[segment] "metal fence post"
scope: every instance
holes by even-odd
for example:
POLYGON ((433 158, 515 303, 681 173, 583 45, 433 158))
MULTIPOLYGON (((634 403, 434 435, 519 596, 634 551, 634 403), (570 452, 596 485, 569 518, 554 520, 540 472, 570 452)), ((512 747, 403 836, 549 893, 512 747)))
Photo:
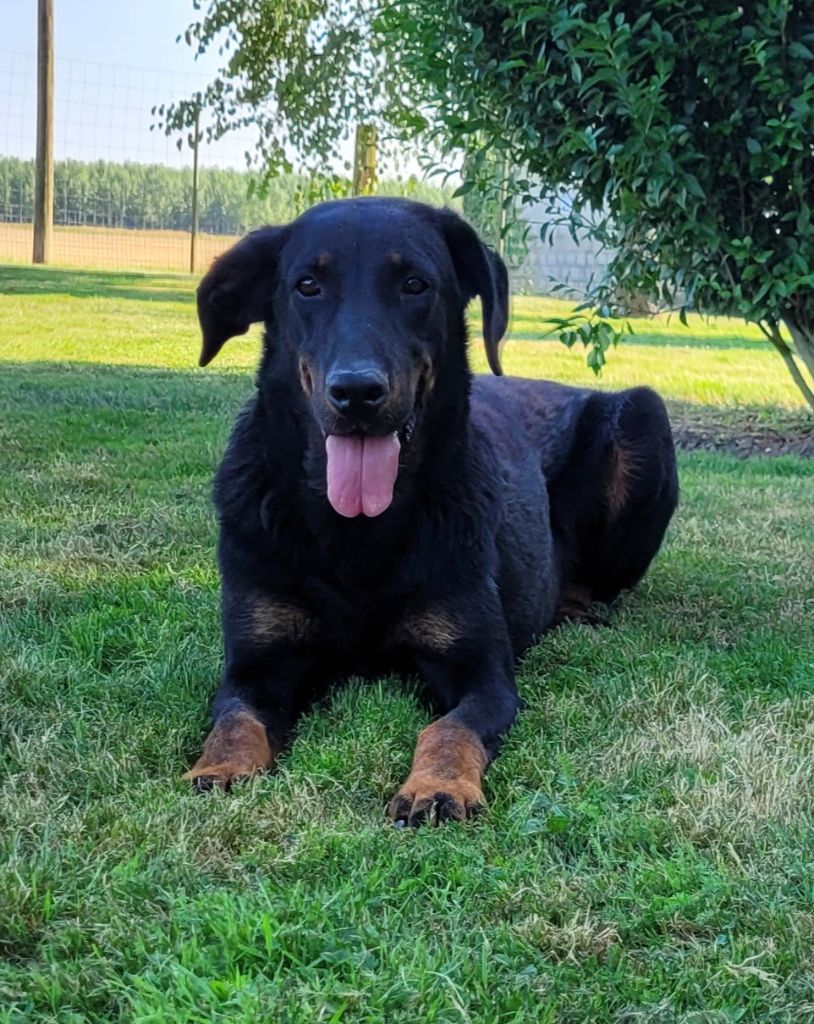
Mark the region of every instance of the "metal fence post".
POLYGON ((501 160, 499 173, 500 177, 498 196, 499 201, 498 220, 498 235, 495 250, 502 259, 506 259, 506 238, 508 186, 507 182, 508 174, 508 163, 505 154, 501 160))
POLYGON ((191 220, 190 249, 190 273, 194 274, 196 270, 196 244, 199 225, 198 189, 199 176, 200 107, 197 107, 194 127, 193 160, 192 203, 191 220))

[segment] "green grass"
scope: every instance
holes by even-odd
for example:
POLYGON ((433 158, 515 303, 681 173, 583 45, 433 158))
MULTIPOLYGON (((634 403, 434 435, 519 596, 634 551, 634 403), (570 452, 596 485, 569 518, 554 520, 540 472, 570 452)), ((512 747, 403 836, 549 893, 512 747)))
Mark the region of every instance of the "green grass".
MULTIPOLYGON (((428 720, 411 687, 388 680, 350 685, 307 716, 275 773, 227 795, 194 796, 177 778, 200 748, 220 658, 210 479, 234 414, 249 391, 257 338, 231 343, 212 369, 193 371, 197 342, 189 278, 30 270, 0 267, 0 777, 0 1023, 404 1022, 729 1024, 733 1022, 809 1023, 814 1015, 814 535, 814 464, 792 457, 745 462, 700 453, 681 458, 682 503, 666 545, 644 584, 616 609, 610 629, 558 628, 526 657, 518 680, 528 706, 487 778, 488 811, 470 825, 401 833, 386 827, 382 809, 408 770, 416 732, 428 720)), ((648 335, 614 353, 603 387, 648 381, 677 401, 803 416, 778 357, 735 323, 648 324, 648 335)), ((591 384, 583 356, 536 340, 548 303, 522 299, 505 359, 510 370, 591 384)))

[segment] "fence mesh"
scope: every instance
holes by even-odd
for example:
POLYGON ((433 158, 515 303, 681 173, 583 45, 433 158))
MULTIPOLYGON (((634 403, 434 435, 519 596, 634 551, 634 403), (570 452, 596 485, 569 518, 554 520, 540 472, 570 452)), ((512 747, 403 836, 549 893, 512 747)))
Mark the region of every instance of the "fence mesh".
MULTIPOLYGON (((191 266, 193 154, 189 146, 154 129, 153 107, 192 95, 207 83, 201 75, 63 58, 56 54, 54 100, 55 197, 51 263, 93 269, 201 272, 245 231, 262 224, 286 222, 308 204, 306 182, 291 175, 273 180, 266 195, 249 195, 246 156, 256 141, 249 131, 231 133, 217 142, 200 141, 198 193, 199 229, 195 246, 195 264, 191 266)), ((0 262, 32 262, 36 109, 36 53, 0 50, 0 262)), ((527 259, 514 274, 515 286, 534 291, 550 292, 552 279, 579 284, 602 269, 606 260, 588 241, 575 250, 562 231, 555 246, 540 245, 536 211, 523 211, 530 224, 527 259)), ((433 203, 449 202, 451 189, 443 191, 421 182, 384 181, 379 190, 409 194, 433 203)))
MULTIPOLYGON (((193 177, 191 149, 153 129, 152 107, 190 94, 205 84, 195 75, 58 58, 55 73, 55 183, 54 230, 51 263, 113 269, 190 270, 193 177)), ((36 54, 0 50, 0 189, 0 262, 30 262, 33 242, 34 163, 36 112, 36 54)), ((200 232, 195 246, 197 271, 248 228, 271 218, 268 200, 248 199, 245 154, 252 140, 238 132, 216 143, 199 145, 199 188, 200 232)))

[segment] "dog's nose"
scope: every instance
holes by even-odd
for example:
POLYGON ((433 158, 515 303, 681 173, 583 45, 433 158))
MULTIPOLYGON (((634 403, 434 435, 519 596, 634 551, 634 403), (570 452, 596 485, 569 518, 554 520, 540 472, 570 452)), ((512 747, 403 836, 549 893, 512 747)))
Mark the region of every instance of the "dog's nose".
POLYGON ((335 370, 329 373, 326 382, 328 399, 332 407, 339 413, 343 415, 364 417, 375 412, 384 404, 389 392, 387 376, 381 371, 373 367, 364 367, 344 370, 335 370))

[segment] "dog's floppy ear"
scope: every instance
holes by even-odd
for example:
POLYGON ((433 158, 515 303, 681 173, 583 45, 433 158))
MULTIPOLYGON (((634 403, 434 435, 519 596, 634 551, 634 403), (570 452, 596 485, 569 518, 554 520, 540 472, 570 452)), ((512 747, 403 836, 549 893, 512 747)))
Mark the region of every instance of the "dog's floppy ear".
POLYGON ((484 342, 489 366, 495 375, 502 375, 499 351, 499 346, 507 327, 509 290, 507 269, 502 259, 481 241, 474 229, 458 215, 448 209, 441 212, 443 234, 450 252, 463 297, 466 303, 476 295, 481 297, 484 342))
POLYGON ((250 233, 217 259, 200 283, 197 290, 197 306, 202 335, 202 347, 199 360, 199 366, 205 366, 215 357, 225 342, 235 336, 245 333, 253 323, 263 320, 265 305, 274 290, 278 255, 285 227, 266 227, 250 233))

